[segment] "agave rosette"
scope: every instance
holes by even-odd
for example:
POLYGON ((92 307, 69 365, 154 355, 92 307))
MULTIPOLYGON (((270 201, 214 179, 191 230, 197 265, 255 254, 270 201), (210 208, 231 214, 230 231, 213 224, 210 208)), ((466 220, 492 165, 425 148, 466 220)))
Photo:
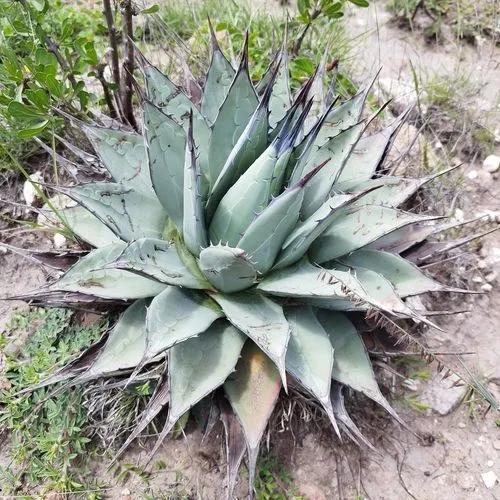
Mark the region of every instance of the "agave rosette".
MULTIPOLYGON (((399 253, 437 231, 431 217, 406 212, 397 208, 430 178, 412 179, 381 175, 382 165, 404 116, 383 130, 366 135, 367 120, 361 117, 369 86, 342 104, 324 99, 322 67, 291 99, 286 50, 280 50, 261 82, 254 86, 249 76, 246 43, 237 69, 232 68, 212 35, 212 58, 200 103, 191 101, 183 89, 141 57, 145 83, 142 135, 121 129, 85 124, 84 129, 112 180, 82 184, 61 190, 78 204, 59 212, 74 233, 96 249, 83 256, 56 281, 28 297, 36 303, 50 305, 127 304, 127 308, 104 338, 43 383, 67 380, 79 383, 106 376, 130 376, 130 383, 153 364, 166 366, 143 415, 122 450, 132 441, 165 406, 169 410, 154 452, 180 417, 217 389, 226 396, 219 401, 229 441, 237 429, 244 437, 252 481, 260 441, 281 389, 287 389, 287 377, 319 401, 338 433, 343 431, 355 441, 367 442, 345 411, 342 389, 345 385, 373 399, 398 419, 378 387, 363 340, 349 318, 350 311, 378 311, 392 317, 428 320, 404 301, 406 296, 448 289, 428 277, 399 253)), ((229 442, 230 478, 238 467, 246 450, 229 442)))

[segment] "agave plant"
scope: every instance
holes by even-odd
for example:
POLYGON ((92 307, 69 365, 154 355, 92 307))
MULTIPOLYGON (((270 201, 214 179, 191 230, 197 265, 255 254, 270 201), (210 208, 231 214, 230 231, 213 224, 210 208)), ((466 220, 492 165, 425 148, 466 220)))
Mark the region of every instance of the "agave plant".
POLYGON ((323 88, 324 65, 291 97, 285 44, 275 57, 263 79, 255 86, 249 76, 246 42, 237 70, 226 60, 212 32, 212 57, 199 102, 189 98, 186 92, 140 55, 139 62, 144 75, 143 135, 115 127, 81 124, 98 156, 86 154, 85 159, 105 166, 111 179, 59 189, 77 204, 60 210, 59 215, 79 239, 94 247, 56 280, 24 298, 41 305, 105 308, 121 304, 126 308, 110 332, 79 357, 41 383, 64 381, 77 385, 102 377, 124 377, 131 384, 152 367, 164 366, 147 407, 119 454, 142 432, 164 407, 169 409, 153 455, 180 417, 207 400, 219 406, 227 434, 230 491, 245 453, 252 485, 260 442, 280 392, 291 384, 313 397, 324 410, 336 432, 371 446, 345 411, 343 389, 345 385, 368 396, 401 422, 379 389, 363 340, 352 321, 353 313, 377 312, 388 317, 412 319, 427 323, 425 311, 412 309, 405 297, 449 289, 430 278, 400 254, 435 233, 441 226, 432 223, 437 217, 408 213, 397 208, 430 179, 398 178, 384 174, 383 162, 406 115, 399 116, 388 128, 365 134, 372 121, 361 116, 370 85, 342 104, 323 88))

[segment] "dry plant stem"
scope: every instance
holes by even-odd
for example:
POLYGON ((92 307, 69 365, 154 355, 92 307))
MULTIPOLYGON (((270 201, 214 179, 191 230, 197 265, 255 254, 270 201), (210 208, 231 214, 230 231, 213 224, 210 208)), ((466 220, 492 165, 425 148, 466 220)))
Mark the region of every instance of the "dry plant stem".
POLYGON ((104 99, 109 110, 110 117, 117 120, 118 116, 111 94, 109 90, 108 82, 106 80, 104 76, 104 70, 106 66, 106 63, 102 63, 97 66, 96 70, 97 78, 101 84, 103 91, 104 99))
POLYGON ((77 84, 75 77, 71 71, 67 62, 63 57, 59 51, 59 47, 57 43, 48 35, 45 39, 45 43, 49 52, 51 52, 56 58, 61 68, 67 75, 68 80, 69 80, 73 88, 75 88, 77 84))
POLYGON ((103 0, 103 12, 106 19, 108 30, 109 43, 111 50, 111 68, 113 77, 113 81, 117 87, 117 89, 120 89, 120 74, 119 57, 117 40, 116 31, 111 4, 111 0, 103 0))
POLYGON ((137 125, 134 114, 132 101, 133 93, 134 50, 133 37, 133 8, 131 0, 125 0, 122 4, 122 9, 124 26, 125 42, 125 55, 123 64, 124 74, 124 82, 122 94, 122 101, 124 117, 131 126, 137 130, 137 125))

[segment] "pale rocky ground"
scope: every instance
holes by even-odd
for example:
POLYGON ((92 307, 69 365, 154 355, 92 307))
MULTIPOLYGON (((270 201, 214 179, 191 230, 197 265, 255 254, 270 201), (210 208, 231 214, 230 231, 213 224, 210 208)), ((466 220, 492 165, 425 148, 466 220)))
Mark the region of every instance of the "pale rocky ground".
MULTIPOLYGON (((411 498, 422 500, 476 500, 500 498, 500 483, 485 485, 492 473, 500 479, 500 428, 494 424, 499 415, 490 412, 485 416, 477 411, 471 419, 469 406, 463 405, 454 410, 464 389, 450 391, 436 376, 427 382, 421 382, 416 393, 421 400, 434 407, 423 414, 394 405, 415 432, 428 437, 421 441, 396 425, 383 419, 384 429, 372 429, 371 437, 382 452, 380 456, 358 451, 352 448, 338 449, 328 432, 323 432, 315 425, 295 443, 290 432, 284 432, 272 441, 271 452, 280 457, 293 477, 297 490, 310 500, 367 498, 375 500, 397 500, 411 498)), ((380 2, 366 10, 357 10, 350 24, 353 36, 365 33, 357 42, 356 71, 363 75, 382 66, 380 83, 385 91, 404 98, 411 83, 409 60, 422 71, 445 73, 466 70, 480 86, 476 105, 483 109, 491 127, 499 126, 498 96, 500 76, 500 50, 485 43, 479 48, 449 42, 441 46, 428 46, 416 35, 400 30, 389 23, 389 16, 380 2)), ((442 318, 439 323, 446 332, 427 332, 427 341, 431 347, 443 350, 473 351, 475 355, 465 356, 467 364, 477 372, 500 384, 500 291, 498 278, 490 283, 494 289, 482 296, 464 299, 471 313, 442 318)), ((224 498, 223 479, 225 471, 216 465, 224 462, 221 428, 216 428, 208 444, 201 444, 200 432, 188 429, 185 439, 166 442, 157 459, 165 462, 167 468, 152 479, 151 485, 156 492, 187 489, 196 491, 198 498, 210 500, 224 498)), ((464 165, 464 173, 477 172, 473 179, 467 178, 460 204, 466 219, 488 210, 500 213, 500 172, 492 175, 482 169, 482 158, 473 163, 464 165)), ((45 281, 40 270, 11 255, 0 255, 2 270, 2 289, 12 293, 30 290, 45 281)), ((492 272, 500 273, 500 231, 485 238, 476 275, 483 279, 492 272)), ((111 498, 142 498, 145 485, 137 477, 126 484, 112 487, 105 494, 111 498)), ((137 448, 125 457, 124 462, 140 464, 146 453, 137 448)), ((0 326, 5 323, 13 304, 0 303, 0 326)), ((95 475, 112 484, 102 463, 95 465, 95 475)), ((450 303, 450 308, 463 308, 463 298, 450 303)), ((492 383, 488 386, 500 399, 500 386, 492 383)), ((239 497, 244 498, 245 479, 240 479, 239 497)), ((404 149, 404 140, 398 146, 404 149)))

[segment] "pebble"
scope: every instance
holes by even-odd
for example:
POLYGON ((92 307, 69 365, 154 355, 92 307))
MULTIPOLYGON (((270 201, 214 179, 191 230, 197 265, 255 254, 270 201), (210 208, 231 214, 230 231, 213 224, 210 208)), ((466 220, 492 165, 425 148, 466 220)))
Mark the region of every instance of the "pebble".
POLYGON ((472 278, 472 282, 477 283, 482 283, 483 281, 482 277, 478 276, 475 276, 472 278))
POLYGON ((467 389, 466 385, 450 387, 458 378, 454 375, 444 381, 436 374, 427 382, 421 394, 421 401, 428 404, 434 412, 440 415, 447 415, 457 408, 465 396, 467 389))
POLYGON ((66 246, 67 240, 64 235, 60 234, 61 233, 56 233, 55 235, 54 233, 53 239, 54 247, 57 249, 62 248, 66 246))
POLYGON ((494 155, 489 155, 483 162, 483 169, 490 173, 493 173, 500 169, 500 156, 494 155))
POLYGON ((459 477, 458 481, 460 486, 463 490, 469 491, 474 489, 474 477, 470 474, 464 474, 463 476, 459 477))
POLYGON ((471 170, 467 175, 467 177, 471 180, 473 180, 477 178, 478 176, 478 172, 475 170, 471 170))
POLYGON ((40 171, 37 171, 29 176, 29 178, 24 182, 23 189, 23 196, 28 206, 32 206, 38 195, 33 183, 38 183, 44 179, 40 171))
POLYGON ((488 293, 492 291, 493 290, 493 286, 491 284, 487 283, 486 283, 482 285, 481 288, 482 291, 488 293))
POLYGON ((500 451, 500 440, 497 440, 493 442, 493 448, 496 450, 500 451))
POLYGON ((494 463, 492 460, 490 460, 487 462, 487 466, 489 467, 493 467, 494 463))
POLYGON ((497 278, 497 274, 495 272, 491 272, 485 276, 485 280, 489 283, 494 282, 497 278))
POLYGON ((459 208, 457 208, 454 213, 454 220, 455 218, 457 222, 464 222, 465 218, 463 210, 459 208))
POLYGON ((488 489, 492 489, 495 485, 498 479, 497 478, 496 474, 492 471, 487 471, 489 472, 482 473, 481 476, 483 481, 485 485, 488 489))
POLYGON ((466 424, 462 422, 460 422, 459 424, 458 422, 458 427, 462 429, 466 428, 466 424))

